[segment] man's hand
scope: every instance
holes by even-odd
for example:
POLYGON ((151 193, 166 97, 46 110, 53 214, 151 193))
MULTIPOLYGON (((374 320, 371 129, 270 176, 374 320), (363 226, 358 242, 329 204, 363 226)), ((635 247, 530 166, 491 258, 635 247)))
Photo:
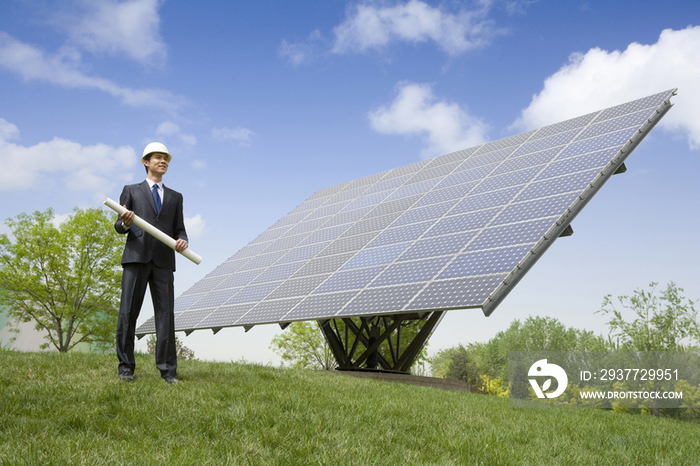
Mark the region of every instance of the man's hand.
MULTIPOLYGON (((135 218, 135 214, 134 212, 127 209, 128 210, 120 215, 120 219, 125 227, 129 228, 132 226, 134 218, 135 218)), ((126 204, 122 207, 126 208, 126 204)))
POLYGON ((178 239, 175 244, 175 251, 179 253, 180 253, 186 249, 187 249, 188 245, 189 244, 185 241, 181 239, 178 239))

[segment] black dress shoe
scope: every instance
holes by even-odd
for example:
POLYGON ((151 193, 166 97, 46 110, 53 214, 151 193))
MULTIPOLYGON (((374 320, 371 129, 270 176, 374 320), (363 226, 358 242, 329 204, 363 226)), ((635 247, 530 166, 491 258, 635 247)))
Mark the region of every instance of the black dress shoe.
POLYGON ((180 382, 180 381, 177 377, 173 376, 168 376, 170 377, 165 377, 163 378, 166 383, 171 384, 176 384, 180 382))
POLYGON ((124 372, 126 373, 120 373, 119 376, 120 379, 125 382, 133 382, 134 378, 133 373, 129 372, 124 372))

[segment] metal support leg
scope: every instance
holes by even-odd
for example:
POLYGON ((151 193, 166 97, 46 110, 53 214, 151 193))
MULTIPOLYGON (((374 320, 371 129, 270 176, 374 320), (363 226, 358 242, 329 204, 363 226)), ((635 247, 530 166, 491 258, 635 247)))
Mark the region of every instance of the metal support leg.
POLYGON ((359 328, 353 319, 347 318, 319 321, 319 324, 341 370, 360 370, 370 355, 377 351, 386 342, 383 352, 388 348, 391 362, 380 351, 376 359, 382 369, 401 372, 408 372, 443 315, 443 310, 430 313, 389 315, 377 318, 376 325, 383 325, 384 329, 376 339, 369 343, 370 325, 374 318, 361 317, 359 328), (410 321, 425 322, 402 353, 401 339, 409 335, 401 329, 406 325, 410 325, 410 321), (354 356, 361 343, 365 349, 358 357, 354 356), (343 329, 339 328, 341 323, 345 324, 343 329), (395 334, 396 342, 392 341, 395 334), (355 341, 350 342, 352 336, 355 341))

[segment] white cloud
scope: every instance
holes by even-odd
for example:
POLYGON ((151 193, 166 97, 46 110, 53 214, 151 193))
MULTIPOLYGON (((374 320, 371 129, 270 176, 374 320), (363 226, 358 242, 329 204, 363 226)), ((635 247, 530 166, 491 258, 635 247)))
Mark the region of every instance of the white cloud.
POLYGON ((178 138, 181 142, 187 145, 192 146, 196 145, 197 141, 195 136, 188 134, 182 133, 178 125, 169 121, 167 121, 160 124, 156 130, 156 135, 166 137, 174 137, 178 138))
POLYGON ((193 217, 184 217, 185 226, 189 240, 198 239, 202 237, 204 233, 206 221, 202 218, 200 214, 198 214, 193 217))
POLYGON ((677 31, 669 29, 662 32, 657 43, 649 45, 632 43, 623 51, 606 51, 599 48, 592 49, 585 53, 576 53, 571 55, 567 64, 545 80, 543 90, 533 98, 529 106, 523 110, 520 118, 512 126, 520 130, 535 128, 677 87, 679 95, 673 99, 675 106, 659 123, 661 127, 687 136, 690 147, 694 149, 700 148, 700 67, 700 25, 677 31))
POLYGON ((192 161, 191 166, 195 169, 202 170, 200 169, 205 169, 207 166, 206 162, 199 159, 196 159, 192 161))
MULTIPOLYGON (((102 196, 115 186, 115 181, 128 181, 131 177, 131 169, 138 159, 130 146, 115 147, 102 144, 83 146, 78 143, 57 137, 47 142, 41 142, 33 146, 27 147, 10 142, 4 132, 0 131, 0 164, 3 168, 0 172, 0 190, 8 191, 31 188, 47 177, 57 181, 70 190, 91 192, 98 196, 102 196), (42 163, 35 163, 38 159, 42 163)), ((0 128, 11 126, 16 130, 15 126, 0 118, 0 128)), ((19 130, 12 136, 16 139, 19 135, 19 130)))
POLYGON ((287 57, 290 62, 296 66, 309 61, 315 56, 317 55, 322 47, 322 42, 323 40, 320 31, 317 30, 312 32, 306 40, 297 42, 289 42, 283 39, 278 52, 281 57, 287 57))
POLYGON ((125 1, 107 0, 82 0, 81 5, 84 9, 78 15, 70 16, 62 15, 56 22, 63 28, 67 30, 71 43, 91 52, 98 53, 123 54, 145 65, 160 66, 164 64, 166 57, 166 47, 159 33, 160 18, 158 12, 162 0, 129 0, 125 1))
POLYGON ((4 119, 0 118, 0 140, 4 140, 19 139, 19 130, 17 126, 8 122, 4 119))
POLYGON ((383 134, 419 135, 423 137, 427 146, 421 153, 425 158, 475 146, 487 141, 487 126, 480 120, 470 115, 457 104, 445 101, 437 101, 430 85, 404 82, 397 85, 398 95, 389 107, 382 107, 369 113, 370 126, 376 131, 383 134))
POLYGON ((433 41, 448 54, 455 55, 485 46, 495 34, 501 33, 494 28, 493 21, 486 19, 491 1, 480 1, 480 8, 471 11, 463 9, 455 14, 444 11, 442 7, 433 7, 419 0, 411 0, 405 3, 398 3, 393 6, 380 6, 375 2, 366 2, 358 4, 348 10, 348 18, 342 23, 334 28, 336 39, 332 49, 333 53, 363 52, 369 49, 381 49, 393 42, 404 41, 414 43, 433 41))
POLYGON ((76 49, 69 47, 62 47, 56 54, 51 55, 31 45, 18 41, 6 33, 0 31, 0 66, 18 74, 27 81, 34 80, 42 81, 66 88, 93 89, 105 92, 119 99, 126 105, 138 107, 143 106, 170 109, 176 108, 184 104, 184 100, 168 91, 155 89, 134 89, 121 86, 109 80, 87 74, 81 61, 81 56, 76 49))
POLYGON ((228 140, 236 141, 241 146, 249 146, 251 142, 252 136, 256 134, 250 129, 239 127, 233 129, 225 128, 212 128, 212 135, 213 139, 220 142, 228 140))

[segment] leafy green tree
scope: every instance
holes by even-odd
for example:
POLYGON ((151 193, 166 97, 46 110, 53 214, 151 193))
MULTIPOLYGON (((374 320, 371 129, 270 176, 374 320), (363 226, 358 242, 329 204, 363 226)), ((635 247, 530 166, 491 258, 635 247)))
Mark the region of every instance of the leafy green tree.
MULTIPOLYGON (((647 354, 647 358, 658 359, 655 363, 656 367, 667 367, 674 359, 673 352, 698 350, 700 346, 700 326, 697 320, 697 312, 694 306, 696 302, 681 296, 683 289, 678 287, 674 282, 670 282, 660 296, 656 294, 657 283, 651 282, 648 290, 640 289, 635 290, 632 296, 619 296, 617 300, 623 310, 617 308, 610 295, 605 296, 601 309, 597 312, 610 317, 608 324, 610 331, 610 346, 617 349, 631 351, 662 352, 647 354), (628 316, 630 310, 634 318, 627 321, 623 309, 628 316)), ((660 400, 654 400, 646 407, 654 416, 669 415, 665 410, 660 409, 660 400)))
POLYGON ((440 350, 433 356, 429 358, 430 370, 431 377, 446 378, 450 368, 451 364, 455 354, 459 350, 462 345, 452 347, 440 350))
POLYGON ((314 322, 293 322, 280 334, 275 336, 272 340, 270 347, 273 351, 281 356, 283 360, 290 363, 292 367, 302 369, 316 369, 331 370, 335 365, 335 360, 318 325, 314 322))
MULTIPOLYGON (((181 360, 186 360, 195 359, 195 354, 193 350, 184 345, 180 339, 176 334, 175 339, 177 355, 177 358, 181 360)), ((156 346, 156 335, 150 335, 147 340, 147 350, 148 354, 155 356, 156 346)))
POLYGON ((463 345, 459 345, 453 353, 445 378, 452 379, 461 380, 470 384, 474 392, 481 388, 482 380, 479 374, 479 370, 474 357, 463 345))
POLYGON ((59 352, 66 352, 81 342, 90 343, 103 350, 112 346, 114 342, 119 299, 121 274, 120 255, 124 240, 113 232, 114 217, 99 209, 75 209, 72 214, 57 227, 54 223, 54 213, 52 209, 30 215, 22 214, 5 222, 10 229, 14 242, 5 234, 0 235, 0 285, 5 291, 1 298, 10 318, 16 322, 33 322, 37 330, 47 332, 42 349, 53 345, 59 352))
POLYGON ((643 351, 679 351, 698 348, 700 344, 700 326, 697 320, 697 312, 693 305, 698 301, 692 301, 681 296, 683 289, 670 282, 660 296, 655 295, 657 283, 651 282, 649 290, 637 289, 632 296, 618 296, 618 302, 622 308, 632 312, 635 320, 627 321, 622 311, 616 308, 611 295, 605 296, 601 309, 596 312, 612 318, 608 323, 612 345, 620 349, 643 351))

